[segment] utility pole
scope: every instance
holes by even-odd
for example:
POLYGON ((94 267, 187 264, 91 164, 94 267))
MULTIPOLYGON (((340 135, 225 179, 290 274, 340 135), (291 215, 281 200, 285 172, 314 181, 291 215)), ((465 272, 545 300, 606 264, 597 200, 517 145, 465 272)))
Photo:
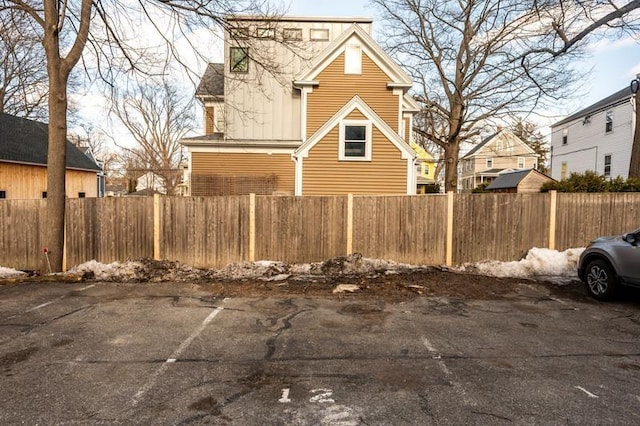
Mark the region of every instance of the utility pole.
POLYGON ((634 96, 634 101, 632 103, 635 114, 635 126, 631 155, 629 174, 629 178, 635 178, 640 179, 640 74, 638 74, 635 79, 631 81, 630 88, 634 96))

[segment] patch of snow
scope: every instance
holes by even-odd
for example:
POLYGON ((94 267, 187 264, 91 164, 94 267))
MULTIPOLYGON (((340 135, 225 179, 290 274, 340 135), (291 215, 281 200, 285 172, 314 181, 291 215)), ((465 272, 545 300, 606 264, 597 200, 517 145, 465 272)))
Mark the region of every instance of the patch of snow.
POLYGON ((338 284, 333 290, 333 294, 347 292, 352 293, 357 291, 361 289, 358 285, 350 284, 338 284))
POLYGON ((584 248, 574 248, 559 252, 555 250, 540 248, 532 248, 527 254, 525 258, 519 261, 504 262, 496 261, 488 261, 472 264, 466 264, 458 268, 453 269, 463 272, 469 272, 483 275, 499 277, 528 278, 554 277, 577 278, 577 263, 584 248))
POLYGON ((28 275, 24 272, 13 269, 0 266, 0 278, 13 278, 18 277, 25 276, 28 275))

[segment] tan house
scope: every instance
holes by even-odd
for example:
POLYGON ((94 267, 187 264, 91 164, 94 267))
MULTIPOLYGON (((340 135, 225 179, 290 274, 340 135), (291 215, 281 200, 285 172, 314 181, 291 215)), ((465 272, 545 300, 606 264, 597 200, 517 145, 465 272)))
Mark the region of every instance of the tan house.
POLYGON ((508 130, 502 129, 495 134, 486 138, 460 159, 458 167, 459 182, 458 186, 461 192, 469 192, 483 183, 490 183, 502 173, 513 170, 532 169, 536 167, 538 154, 523 141, 508 130))
POLYGON ((370 35, 372 20, 368 18, 314 18, 284 17, 276 22, 255 17, 228 17, 228 24, 234 29, 225 36, 225 64, 210 64, 195 94, 203 104, 205 135, 181 140, 189 154, 190 195, 267 194, 305 195, 338 194, 416 194, 416 152, 409 146, 413 116, 420 108, 406 92, 412 87, 412 80, 377 44, 370 35), (280 64, 278 72, 266 72, 258 62, 280 64))
POLYGON ((502 173, 488 185, 487 190, 492 192, 507 193, 537 193, 545 183, 554 181, 552 178, 534 169, 524 169, 526 170, 521 170, 505 172, 502 173))
MULTIPOLYGON (((0 199, 35 199, 46 198, 47 190, 47 173, 48 129, 47 124, 2 113, 0 117, 0 199)), ((66 180, 66 196, 71 198, 97 197, 103 177, 101 169, 94 160, 72 144, 67 142, 66 159, 67 163, 66 180)))

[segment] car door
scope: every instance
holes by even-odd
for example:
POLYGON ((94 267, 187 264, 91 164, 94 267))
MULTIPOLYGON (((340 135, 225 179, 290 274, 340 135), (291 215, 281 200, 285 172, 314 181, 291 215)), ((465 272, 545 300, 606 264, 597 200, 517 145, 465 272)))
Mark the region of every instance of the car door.
POLYGON ((618 268, 617 268, 619 277, 624 281, 630 284, 636 285, 640 285, 640 242, 637 240, 633 245, 624 241, 615 248, 615 258, 618 268))

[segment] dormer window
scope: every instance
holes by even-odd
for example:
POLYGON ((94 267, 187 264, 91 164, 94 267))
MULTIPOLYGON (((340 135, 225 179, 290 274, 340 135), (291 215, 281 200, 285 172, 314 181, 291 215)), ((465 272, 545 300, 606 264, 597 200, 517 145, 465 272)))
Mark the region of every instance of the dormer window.
POLYGON ((344 74, 361 74, 362 66, 362 56, 361 47, 358 45, 347 45, 345 48, 345 65, 344 74))

